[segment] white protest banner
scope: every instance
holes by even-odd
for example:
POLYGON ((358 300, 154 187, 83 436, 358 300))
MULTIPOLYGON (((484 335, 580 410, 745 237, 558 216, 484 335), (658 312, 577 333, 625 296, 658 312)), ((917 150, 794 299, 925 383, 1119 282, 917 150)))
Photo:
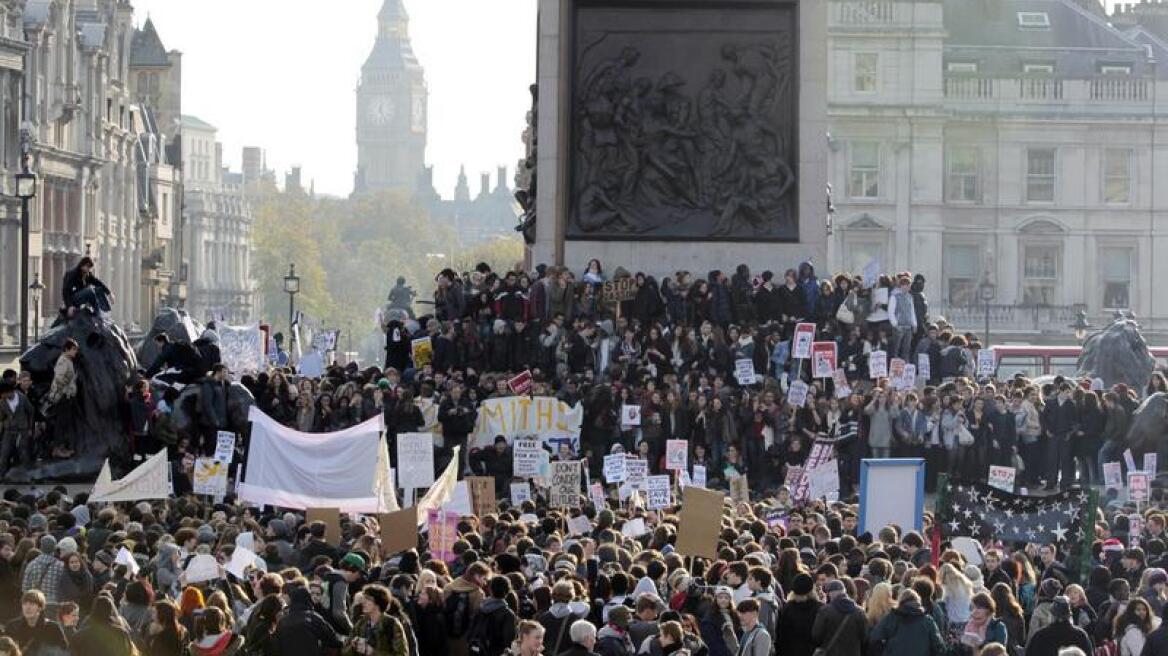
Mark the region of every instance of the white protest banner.
POLYGON ((884 378, 888 376, 888 367, 887 352, 876 350, 869 353, 869 372, 870 378, 875 379, 884 378))
POLYGON ((739 385, 746 386, 752 385, 756 383, 756 374, 753 361, 748 358, 735 360, 735 376, 739 385))
POLYGON ((687 469, 688 453, 688 442, 685 440, 667 440, 666 445, 666 469, 676 471, 687 469))
POLYGON ((707 476, 706 467, 702 465, 694 465, 693 469, 692 484, 696 487, 705 488, 707 484, 707 476))
POLYGON ((592 527, 591 522, 586 516, 581 515, 568 519, 567 524, 569 535, 586 535, 591 533, 592 527))
POLYGON ((1105 487, 1109 489, 1119 489, 1123 487, 1122 476, 1122 467, 1120 462, 1108 462, 1103 464, 1103 471, 1105 487))
POLYGON ((266 372, 267 364, 264 354, 264 342, 263 333, 258 326, 240 327, 218 325, 216 331, 219 337, 219 349, 221 362, 226 365, 234 377, 246 373, 266 372))
POLYGON ((1138 471, 1139 469, 1136 465, 1133 454, 1130 448, 1124 451, 1123 455, 1126 466, 1128 471, 1138 471))
POLYGON ((402 433, 397 436, 398 468, 398 485, 403 489, 429 488, 434 482, 435 469, 434 458, 434 436, 430 433, 402 433))
POLYGON ((238 579, 243 580, 248 567, 256 567, 257 555, 248 548, 237 545, 232 554, 232 558, 224 567, 225 570, 233 575, 238 579))
POLYGON ((621 425, 624 427, 633 427, 641 425, 641 407, 633 404, 626 404, 622 406, 621 417, 621 425))
POLYGON ((234 457, 236 440, 236 436, 233 432, 225 431, 217 431, 217 442, 214 459, 217 460, 230 463, 234 457))
POLYGON ((192 482, 192 491, 196 494, 203 494, 213 496, 225 496, 227 491, 227 483, 228 467, 227 463, 210 458, 196 458, 192 482))
POLYGON ((90 496, 90 501, 110 503, 114 502, 169 498, 173 493, 170 478, 170 469, 167 456, 167 450, 163 449, 149 458, 124 477, 114 482, 108 458, 104 463, 90 496))
POLYGON ((503 435, 509 443, 517 439, 538 439, 552 446, 554 451, 558 443, 568 442, 573 452, 577 452, 583 415, 583 404, 571 406, 553 397, 510 396, 498 398, 486 399, 480 404, 470 448, 492 446, 497 435, 503 435))
POLYGON ((1143 459, 1143 471, 1149 474, 1152 478, 1156 477, 1158 461, 1157 463, 1158 454, 1153 451, 1144 454, 1143 459))
POLYGON ((539 475, 540 453, 543 449, 539 440, 516 439, 513 444, 513 476, 520 478, 534 477, 539 475))
POLYGON ((606 507, 604 491, 601 483, 596 482, 589 485, 589 496, 594 506, 598 511, 603 509, 606 507))
POLYGON ((647 482, 648 502, 647 507, 654 510, 665 508, 672 505, 671 484, 669 475, 655 475, 648 477, 647 482))
POLYGON ((831 378, 838 365, 837 344, 834 342, 813 342, 812 347, 812 376, 815 378, 831 378))
POLYGON ((800 323, 796 325, 794 334, 791 357, 795 359, 807 359, 811 357, 811 351, 815 336, 816 326, 814 323, 800 323))
POLYGON ((520 515, 518 519, 521 523, 525 524, 530 525, 538 524, 540 520, 538 516, 534 514, 526 513, 520 515))
POLYGON ((989 468, 988 482, 989 486, 1008 492, 1013 493, 1014 489, 1016 474, 1016 470, 1012 467, 991 465, 989 468))
POLYGON ((575 507, 579 504, 579 497, 581 486, 581 461, 557 461, 551 463, 551 482, 549 494, 549 506, 562 508, 575 507))
POLYGON ((801 408, 806 404, 809 391, 809 387, 803 380, 795 380, 789 387, 787 400, 789 404, 797 408, 801 408))
POLYGON ((977 362, 977 368, 978 376, 984 378, 992 378, 996 372, 996 358, 993 348, 985 347, 978 351, 977 362))
POLYGON ((865 288, 873 288, 878 284, 881 271, 881 264, 879 259, 870 261, 863 269, 862 274, 862 281, 865 288))
POLYGON ((837 501, 839 494, 839 480, 837 460, 833 459, 824 462, 818 466, 807 471, 806 476, 809 498, 813 500, 825 498, 829 501, 837 501))
POLYGON ((928 353, 917 353, 917 374, 926 381, 931 378, 931 361, 928 353))
POLYGON ((528 482, 510 483, 510 494, 512 506, 518 506, 524 502, 532 499, 530 484, 528 482))
POLYGON ((633 459, 631 458, 626 460, 626 477, 625 481, 631 489, 641 490, 645 489, 646 479, 648 475, 648 464, 646 459, 633 459))
POLYGON ((846 374, 842 368, 837 368, 832 374, 835 396, 837 399, 848 398, 851 394, 851 389, 847 379, 846 374))
POLYGON ((1149 475, 1144 472, 1139 472, 1133 471, 1128 473, 1128 479, 1129 499, 1137 504, 1146 503, 1149 497, 1149 475))
POLYGON ((639 517, 625 522, 622 526, 621 532, 625 537, 637 538, 650 532, 643 518, 639 517))
POLYGON ((380 513, 396 510, 396 500, 392 490, 385 489, 390 485, 389 461, 382 414, 339 432, 306 434, 280 424, 253 406, 248 413, 252 428, 246 472, 238 488, 239 500, 258 505, 270 505, 297 509, 320 508, 338 508, 341 512, 380 513))
POLYGON ((190 584, 194 584, 221 578, 220 570, 220 566, 214 556, 204 554, 195 556, 188 562, 185 572, 186 583, 190 584))
POLYGON ((627 478, 626 457, 624 453, 616 453, 604 456, 603 461, 603 477, 606 482, 611 484, 624 482, 627 478))

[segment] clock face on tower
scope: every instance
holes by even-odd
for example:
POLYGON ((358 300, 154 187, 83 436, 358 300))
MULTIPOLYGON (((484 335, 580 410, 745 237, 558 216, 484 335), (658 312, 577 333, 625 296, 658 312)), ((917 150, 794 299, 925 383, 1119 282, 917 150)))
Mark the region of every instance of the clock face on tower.
POLYGON ((371 99, 367 105, 367 117, 370 122, 376 125, 386 125, 393 119, 395 112, 395 105, 393 99, 387 96, 379 96, 371 99))

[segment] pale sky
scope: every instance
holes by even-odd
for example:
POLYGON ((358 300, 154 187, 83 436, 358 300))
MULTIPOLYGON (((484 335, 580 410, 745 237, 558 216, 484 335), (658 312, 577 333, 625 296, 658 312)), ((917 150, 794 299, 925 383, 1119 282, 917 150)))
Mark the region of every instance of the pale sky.
MULTIPOLYGON (((346 196, 351 191, 356 163, 355 95, 360 69, 373 46, 377 31, 376 16, 384 0, 334 0, 324 3, 313 0, 132 0, 138 25, 150 14, 166 48, 183 51, 183 110, 217 126, 227 164, 238 171, 242 146, 262 146, 281 186, 284 174, 292 165, 302 165, 305 185, 314 178, 317 192, 346 196)), ((535 81, 536 0, 405 0, 414 51, 425 70, 429 93, 427 161, 435 167, 435 185, 442 196, 451 197, 460 164, 465 163, 472 194, 478 193, 480 172, 491 172, 493 187, 496 166, 507 165, 509 184, 524 149, 520 140, 530 102, 528 86, 535 81)))

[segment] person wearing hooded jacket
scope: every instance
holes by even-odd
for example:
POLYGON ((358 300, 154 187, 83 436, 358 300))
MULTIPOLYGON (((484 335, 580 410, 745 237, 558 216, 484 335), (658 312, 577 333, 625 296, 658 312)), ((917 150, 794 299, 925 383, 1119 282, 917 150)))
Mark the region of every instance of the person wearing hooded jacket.
MULTIPOLYGON (((557 649, 562 650, 573 641, 567 636, 571 624, 578 620, 585 618, 589 609, 586 603, 573 601, 575 592, 571 582, 564 580, 557 582, 552 588, 551 594, 552 604, 547 611, 539 615, 537 621, 545 628, 544 639, 544 654, 557 654, 557 649)), ((626 608, 622 606, 613 608, 626 608)))
POLYGON ((289 605, 277 625, 275 636, 277 652, 284 656, 309 656, 322 653, 324 649, 338 649, 342 647, 341 639, 331 625, 313 609, 311 593, 304 587, 293 587, 289 593, 289 605))
POLYGON ((882 653, 891 656, 940 656, 945 653, 945 645, 940 632, 933 619, 926 614, 921 605, 920 598, 914 590, 906 590, 901 593, 897 606, 882 619, 869 633, 869 642, 874 645, 882 645, 882 653))
POLYGON ((1077 647, 1087 654, 1093 653, 1093 648, 1091 640, 1084 630, 1070 623, 1071 605, 1068 598, 1060 595, 1054 598, 1051 603, 1052 623, 1033 634, 1027 642, 1025 656, 1056 656, 1063 647, 1077 647))
POLYGON ((817 612, 812 629, 812 641, 816 646, 825 650, 825 656, 860 656, 866 652, 867 640, 867 623, 863 609, 848 597, 843 581, 836 579, 831 581, 823 588, 830 601, 817 612), (835 638, 838 631, 839 637, 835 638))

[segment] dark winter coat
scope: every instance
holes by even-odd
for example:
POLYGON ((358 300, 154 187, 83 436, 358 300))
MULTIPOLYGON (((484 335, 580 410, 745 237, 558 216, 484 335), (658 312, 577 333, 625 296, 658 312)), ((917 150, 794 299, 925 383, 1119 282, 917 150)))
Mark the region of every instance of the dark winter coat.
POLYGON ((777 627, 777 635, 775 639, 776 653, 793 656, 811 656, 815 648, 812 636, 812 629, 817 615, 823 604, 816 599, 811 598, 803 601, 793 601, 786 604, 778 614, 777 627))
POLYGON ((845 596, 840 596, 818 610, 812 629, 812 639, 815 645, 826 649, 843 622, 848 621, 839 637, 826 656, 860 656, 866 652, 867 642, 867 622, 863 610, 850 599, 845 596))
POLYGON ((932 618, 927 616, 919 603, 903 603, 884 617, 869 634, 871 644, 882 646, 882 653, 891 656, 940 656, 944 653, 945 645, 940 632, 932 618))

